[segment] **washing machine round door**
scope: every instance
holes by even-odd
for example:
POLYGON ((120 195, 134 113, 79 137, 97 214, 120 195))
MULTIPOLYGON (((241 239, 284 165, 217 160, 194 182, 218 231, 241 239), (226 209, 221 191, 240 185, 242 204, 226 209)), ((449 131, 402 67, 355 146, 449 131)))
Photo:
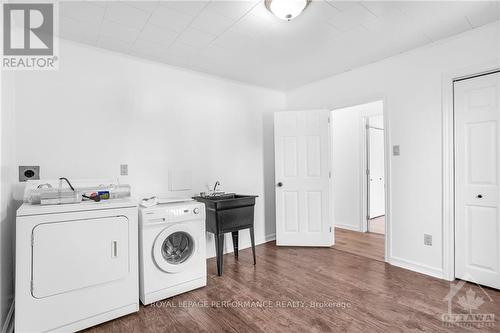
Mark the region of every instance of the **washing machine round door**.
POLYGON ((165 272, 174 273, 181 271, 191 264, 194 255, 198 249, 197 239, 192 229, 187 224, 177 224, 164 228, 156 239, 153 248, 153 255, 156 265, 165 272))

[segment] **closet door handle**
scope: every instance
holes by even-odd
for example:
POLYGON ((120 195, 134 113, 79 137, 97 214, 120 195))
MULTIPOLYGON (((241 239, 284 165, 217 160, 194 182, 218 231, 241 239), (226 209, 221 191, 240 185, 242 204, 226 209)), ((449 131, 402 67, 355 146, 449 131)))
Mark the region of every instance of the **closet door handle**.
POLYGON ((483 196, 482 194, 478 194, 477 197, 478 198, 480 199, 484 197, 483 196))
POLYGON ((282 182, 278 182, 277 185, 277 187, 282 187, 283 185, 283 183, 282 182))

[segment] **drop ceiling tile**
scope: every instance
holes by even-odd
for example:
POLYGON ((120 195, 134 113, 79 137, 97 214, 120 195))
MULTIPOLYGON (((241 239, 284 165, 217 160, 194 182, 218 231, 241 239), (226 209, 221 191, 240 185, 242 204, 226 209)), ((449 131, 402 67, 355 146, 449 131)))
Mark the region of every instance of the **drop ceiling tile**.
POLYGON ((193 19, 193 17, 176 11, 172 9, 165 6, 158 6, 151 16, 148 22, 158 26, 179 32, 183 31, 191 22, 193 19))
POLYGON ((224 32, 236 22, 235 20, 218 13, 211 10, 204 10, 198 15, 192 23, 191 26, 202 31, 216 35, 218 35, 224 32))
POLYGON ((370 22, 378 18, 373 14, 363 7, 359 5, 355 5, 339 13, 329 20, 329 23, 336 28, 342 30, 346 30, 351 29, 361 24, 370 22))
POLYGON ((146 23, 149 18, 150 14, 140 9, 131 6, 124 2, 110 2, 107 7, 105 17, 107 19, 128 27, 137 29, 141 29, 146 23))
POLYGON ((108 4, 104 1, 88 0, 86 0, 84 1, 90 4, 102 7, 106 7, 106 4, 108 4))
POLYGON ((59 36, 62 38, 78 41, 89 44, 96 44, 99 38, 100 29, 98 25, 91 26, 79 21, 64 17, 61 17, 59 21, 59 36))
POLYGON ((477 7, 473 9, 468 13, 467 12, 467 17, 472 26, 475 28, 494 21, 500 19, 500 2, 478 2, 477 7))
POLYGON ((425 35, 435 41, 455 35, 465 31, 471 29, 471 27, 465 16, 458 18, 448 19, 431 22, 426 22, 421 25, 421 28, 425 35))
POLYGON ((237 20, 244 16, 247 13, 256 5, 260 2, 255 0, 251 1, 247 1, 243 0, 239 1, 219 1, 215 0, 210 2, 206 8, 212 10, 230 18, 237 20))
POLYGON ((154 55, 158 56, 167 52, 168 47, 164 45, 159 44, 144 40, 138 39, 133 44, 131 48, 131 53, 139 54, 143 54, 154 55))
POLYGON ((198 53, 199 49, 183 43, 179 41, 176 41, 170 46, 166 52, 171 55, 177 56, 180 57, 190 57, 198 53))
POLYGON ((358 2, 356 1, 343 1, 331 0, 327 0, 327 3, 332 6, 340 10, 340 11, 344 11, 349 9, 357 5, 358 2))
POLYGON ((91 3, 83 2, 61 2, 59 5, 59 11, 62 16, 85 22, 92 24, 100 24, 103 19, 105 11, 104 7, 97 6, 91 3))
POLYGON ((140 9, 149 13, 151 13, 155 10, 159 3, 159 1, 126 1, 125 3, 128 5, 138 9, 140 9))
POLYGON ((179 36, 178 41, 183 43, 197 48, 201 48, 206 46, 213 41, 216 37, 215 35, 209 34, 193 28, 188 28, 179 36))
POLYGON ((146 24, 146 25, 142 30, 140 34, 139 39, 165 45, 169 45, 175 40, 178 35, 176 32, 150 24, 146 24))
POLYGON ((362 24, 362 26, 371 31, 379 31, 381 32, 386 31, 390 31, 398 27, 407 25, 411 25, 412 23, 408 18, 406 14, 399 10, 395 10, 393 11, 386 11, 383 16, 380 16, 373 20, 369 20, 369 21, 362 24))
POLYGON ((310 17, 315 20, 328 20, 335 16, 335 15, 339 14, 340 10, 330 5, 326 2, 321 1, 317 1, 312 4, 310 4, 299 17, 293 20, 295 21, 301 19, 310 17))
POLYGON ((390 16, 397 15, 397 13, 402 14, 402 12, 400 8, 395 1, 365 1, 360 4, 372 13, 378 17, 385 16, 390 16))
POLYGON ((248 48, 252 49, 256 45, 256 41, 252 38, 248 36, 237 31, 230 30, 219 37, 211 44, 224 49, 231 50, 248 50, 248 48))
POLYGON ((104 36, 101 36, 97 44, 99 47, 118 52, 124 53, 128 53, 132 44, 132 43, 128 42, 124 42, 120 40, 117 40, 117 39, 104 36))
POLYGON ((164 6, 174 10, 178 12, 192 16, 196 16, 199 13, 208 5, 209 1, 195 1, 191 0, 187 1, 161 1, 159 6, 164 6))
POLYGON ((130 43, 134 42, 139 36, 140 30, 127 27, 108 20, 104 20, 101 26, 101 35, 109 39, 114 39, 121 42, 130 43))

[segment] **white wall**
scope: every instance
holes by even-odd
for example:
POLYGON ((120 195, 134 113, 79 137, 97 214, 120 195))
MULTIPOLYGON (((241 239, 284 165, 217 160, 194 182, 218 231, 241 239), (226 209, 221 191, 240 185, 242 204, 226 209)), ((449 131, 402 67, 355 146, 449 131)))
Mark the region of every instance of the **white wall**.
POLYGON ((14 260, 14 245, 15 225, 14 223, 16 206, 12 198, 13 193, 12 189, 15 182, 16 168, 14 145, 15 128, 14 123, 15 119, 13 93, 13 86, 5 83, 5 77, 4 72, 0 71, 0 107, 1 111, 0 124, 0 233, 0 328, 1 330, 7 315, 11 307, 14 296, 13 266, 14 260))
POLYGON ((498 60, 500 56, 500 24, 496 22, 485 26, 394 57, 301 87, 287 93, 287 108, 291 109, 336 108, 385 97, 390 145, 401 145, 401 156, 391 156, 390 160, 392 173, 390 179, 391 199, 390 203, 392 216, 391 227, 391 261, 396 264, 438 276, 442 276, 443 267, 442 218, 442 116, 442 79, 445 74, 475 65, 498 60), (433 246, 423 246, 423 233, 431 234, 433 238, 433 246))
MULTIPOLYGON (((61 40, 59 70, 48 72, 18 72, 8 77, 7 84, 14 86, 16 122, 15 133, 16 165, 40 165, 42 178, 52 179, 63 176, 71 178, 118 178, 120 164, 129 163, 129 176, 120 179, 132 185, 134 195, 138 198, 151 194, 185 196, 206 190, 206 183, 220 180, 226 191, 258 195, 255 213, 255 235, 257 243, 272 239, 275 233, 274 206, 273 112, 284 108, 285 98, 284 93, 242 84, 61 40), (168 170, 172 169, 191 170, 193 177, 193 190, 179 193, 168 193, 168 170)), ((240 243, 243 247, 250 243, 247 232, 242 232, 240 243)), ((15 198, 22 199, 22 186, 17 185, 15 198)), ((207 244, 210 256, 214 254, 214 243, 207 244)), ((233 249, 229 236, 225 247, 233 249)))
POLYGON ((362 232, 363 212, 362 196, 367 194, 363 189, 363 159, 366 154, 366 148, 364 140, 364 133, 365 131, 363 119, 374 115, 381 115, 383 112, 383 101, 379 101, 338 109, 331 112, 331 123, 333 139, 332 150, 332 168, 333 190, 334 220, 334 226, 362 232))

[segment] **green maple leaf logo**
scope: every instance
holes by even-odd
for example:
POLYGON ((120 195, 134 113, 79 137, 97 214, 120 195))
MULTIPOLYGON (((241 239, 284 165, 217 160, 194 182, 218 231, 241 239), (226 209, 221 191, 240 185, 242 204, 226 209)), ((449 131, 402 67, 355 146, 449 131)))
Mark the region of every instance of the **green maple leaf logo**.
POLYGON ((479 296, 476 297, 476 293, 472 290, 469 288, 466 292, 466 296, 460 296, 458 300, 458 304, 466 311, 467 311, 472 314, 472 310, 477 310, 484 302, 483 298, 479 296))

